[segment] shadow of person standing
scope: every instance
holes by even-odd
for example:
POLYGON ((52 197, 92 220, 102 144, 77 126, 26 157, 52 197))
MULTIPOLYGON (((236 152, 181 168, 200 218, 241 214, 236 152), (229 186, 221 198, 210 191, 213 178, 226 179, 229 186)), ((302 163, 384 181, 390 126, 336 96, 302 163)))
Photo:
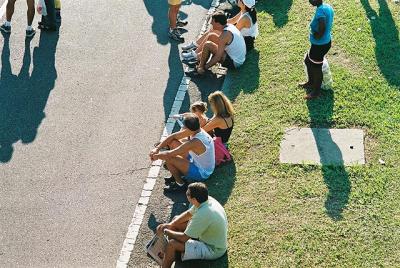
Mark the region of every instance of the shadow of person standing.
POLYGON ((264 11, 265 11, 272 16, 273 20, 274 23, 276 27, 280 28, 286 25, 289 19, 288 14, 291 8, 293 1, 294 0, 278 0, 280 1, 272 0, 265 0, 263 1, 259 1, 256 6, 256 7, 259 12, 264 11))
POLYGON ((372 8, 368 0, 361 0, 361 3, 369 19, 373 36, 375 40, 375 54, 377 63, 383 75, 388 82, 390 84, 399 88, 400 90, 400 46, 399 33, 392 15, 386 0, 378 0, 379 6, 379 14, 372 8))
POLYGON ((44 111, 50 92, 54 87, 57 76, 55 65, 55 57, 56 49, 59 37, 58 33, 43 33, 40 35, 39 46, 34 48, 33 55, 33 66, 32 73, 28 74, 31 63, 30 44, 30 40, 26 40, 23 62, 19 75, 14 75, 11 68, 10 57, 9 37, 4 35, 4 44, 2 52, 2 66, 0 84, 0 162, 4 163, 10 161, 14 152, 13 145, 20 140, 24 145, 33 142, 36 138, 38 129, 45 116, 44 111))
POLYGON ((345 168, 342 153, 340 149, 333 139, 329 130, 334 124, 333 120, 334 92, 331 90, 326 92, 320 99, 307 101, 307 106, 309 111, 310 121, 310 125, 318 150, 322 166, 321 168, 325 184, 327 185, 328 191, 325 203, 326 214, 332 219, 336 221, 342 219, 342 213, 348 203, 351 187, 349 176, 345 168))

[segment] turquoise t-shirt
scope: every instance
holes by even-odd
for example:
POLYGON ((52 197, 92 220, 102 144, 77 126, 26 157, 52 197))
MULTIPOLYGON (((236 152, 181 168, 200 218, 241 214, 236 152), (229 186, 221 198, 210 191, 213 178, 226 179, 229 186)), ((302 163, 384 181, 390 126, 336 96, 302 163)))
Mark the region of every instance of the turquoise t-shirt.
POLYGON ((316 11, 315 15, 310 25, 310 42, 315 45, 323 45, 327 44, 331 41, 332 37, 331 33, 333 24, 334 15, 334 11, 332 7, 328 4, 323 4, 317 8, 316 11), (321 18, 325 20, 326 25, 326 29, 324 34, 320 39, 316 39, 313 34, 314 32, 318 32, 319 25, 318 20, 321 19, 321 18))

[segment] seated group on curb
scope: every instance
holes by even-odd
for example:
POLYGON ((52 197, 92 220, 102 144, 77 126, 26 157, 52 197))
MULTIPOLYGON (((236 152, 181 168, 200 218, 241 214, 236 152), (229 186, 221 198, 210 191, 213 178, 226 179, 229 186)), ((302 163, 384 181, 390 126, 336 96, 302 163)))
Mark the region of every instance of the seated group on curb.
POLYGON ((232 18, 228 19, 224 12, 218 11, 212 15, 211 24, 211 29, 204 34, 196 41, 182 47, 182 62, 191 67, 196 67, 193 72, 200 74, 204 74, 206 70, 218 63, 229 69, 235 69, 240 67, 245 61, 246 57, 246 53, 254 48, 254 41, 258 34, 257 13, 255 7, 255 0, 238 0, 238 5, 240 8, 240 12, 232 18))
POLYGON ((227 146, 230 137, 234 126, 234 113, 232 104, 226 96, 221 91, 216 91, 208 97, 209 102, 214 115, 210 120, 205 114, 206 110, 206 104, 201 102, 194 103, 191 107, 191 113, 186 113, 181 115, 183 120, 181 130, 168 136, 150 152, 150 157, 152 161, 160 159, 165 161, 166 167, 171 173, 171 177, 164 178, 166 186, 163 190, 167 192, 178 191, 185 191, 189 182, 202 182, 207 180, 214 171, 215 166, 231 159, 227 146), (169 150, 160 150, 166 148, 169 150))

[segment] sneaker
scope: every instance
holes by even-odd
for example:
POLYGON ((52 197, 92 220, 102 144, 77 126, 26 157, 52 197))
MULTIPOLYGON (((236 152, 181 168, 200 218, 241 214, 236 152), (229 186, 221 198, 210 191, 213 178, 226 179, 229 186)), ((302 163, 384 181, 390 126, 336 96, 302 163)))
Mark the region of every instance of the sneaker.
POLYGON ((175 182, 175 178, 171 175, 170 177, 165 177, 164 179, 165 185, 169 185, 174 183, 175 182))
POLYGON ((183 27, 187 25, 188 23, 188 21, 180 20, 178 19, 176 24, 178 28, 179 27, 183 27))
POLYGON ((182 51, 186 51, 187 52, 192 50, 196 50, 198 47, 196 43, 192 41, 192 42, 186 45, 184 45, 181 47, 182 51))
POLYGON ((36 31, 33 27, 31 30, 26 30, 26 37, 33 37, 35 35, 36 31))
POLYGON ((190 67, 195 67, 197 65, 198 61, 196 60, 191 59, 191 60, 184 59, 183 58, 182 63, 189 66, 190 67))
POLYGON ((7 26, 5 23, 0 26, 0 30, 5 33, 11 33, 11 26, 7 26))
POLYGON ((182 57, 187 60, 197 60, 197 53, 194 51, 192 50, 188 52, 182 52, 182 57))
POLYGON ((173 183, 169 185, 164 187, 164 192, 185 192, 187 189, 187 184, 185 183, 184 185, 180 186, 176 183, 173 183))
POLYGON ((181 36, 178 30, 176 29, 172 30, 170 30, 168 34, 168 35, 170 38, 179 42, 184 42, 184 38, 182 37, 181 36))

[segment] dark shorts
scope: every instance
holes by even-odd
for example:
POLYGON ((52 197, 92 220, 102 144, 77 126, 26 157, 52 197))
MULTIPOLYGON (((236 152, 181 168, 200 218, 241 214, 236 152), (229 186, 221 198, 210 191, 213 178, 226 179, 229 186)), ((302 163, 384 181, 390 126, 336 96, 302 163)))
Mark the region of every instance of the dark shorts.
POLYGON ((321 45, 316 45, 312 44, 310 50, 308 54, 309 58, 314 64, 321 65, 323 64, 323 61, 326 54, 327 54, 331 47, 331 42, 327 43, 329 44, 321 45))
POLYGON ((222 64, 223 67, 230 69, 236 69, 234 62, 231 58, 226 52, 225 54, 225 59, 223 63, 222 64))
POLYGON ((248 52, 252 50, 253 49, 254 49, 255 38, 250 36, 248 36, 244 37, 244 38, 246 46, 246 51, 248 52))

